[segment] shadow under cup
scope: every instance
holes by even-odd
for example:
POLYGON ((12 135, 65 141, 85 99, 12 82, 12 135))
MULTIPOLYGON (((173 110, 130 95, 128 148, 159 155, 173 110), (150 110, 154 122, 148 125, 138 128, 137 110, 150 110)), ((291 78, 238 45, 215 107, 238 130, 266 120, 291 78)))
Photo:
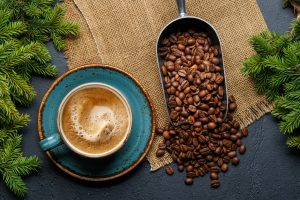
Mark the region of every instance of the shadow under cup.
MULTIPOLYGON (((74 152, 82 156, 90 158, 98 158, 105 157, 111 155, 116 152, 125 144, 129 137, 131 132, 132 124, 132 114, 131 109, 128 102, 123 94, 112 86, 106 84, 95 82, 83 84, 75 88, 66 95, 62 101, 59 107, 57 118, 57 124, 59 133, 55 134, 40 141, 40 145, 43 150, 46 151, 53 149, 59 145, 64 144, 74 152), (79 135, 78 131, 76 137, 75 132, 71 133, 65 133, 63 126, 63 121, 64 113, 66 113, 69 108, 66 108, 68 103, 73 100, 71 98, 81 92, 85 92, 93 89, 105 92, 96 95, 100 96, 103 95, 103 98, 109 98, 104 96, 108 94, 113 98, 108 100, 112 106, 117 106, 113 100, 115 98, 118 102, 119 106, 123 106, 123 108, 118 107, 118 110, 125 109, 124 115, 115 118, 115 120, 120 120, 127 119, 123 122, 123 129, 119 130, 121 132, 113 132, 116 134, 111 136, 104 144, 98 141, 87 141, 86 142, 94 145, 109 145, 111 146, 107 150, 103 150, 100 152, 90 152, 83 150, 83 148, 79 147, 81 142, 82 144, 86 141, 82 138, 79 144, 75 142, 70 139, 70 134, 74 134, 74 137, 80 138, 84 135, 79 135), (118 135, 119 139, 111 144, 109 143, 113 141, 117 134, 121 134, 122 131, 122 135, 118 135)), ((98 124, 93 124, 89 120, 88 123, 95 126, 97 131, 98 126, 102 136, 100 138, 108 134, 107 129, 107 125, 104 130, 103 127, 100 123, 105 125, 101 118, 98 124), (107 132, 102 132, 105 130, 107 132)), ((89 109, 81 100, 78 106, 81 106, 81 112, 84 112, 89 109)), ((95 102, 97 106, 102 105, 98 102, 95 102)), ((83 94, 84 97, 93 94, 83 94)), ((80 127, 80 130, 85 130, 85 127, 80 127)), ((110 127, 115 128, 115 123, 110 127)), ((95 137, 95 135, 86 135, 91 137, 91 136, 95 137)))

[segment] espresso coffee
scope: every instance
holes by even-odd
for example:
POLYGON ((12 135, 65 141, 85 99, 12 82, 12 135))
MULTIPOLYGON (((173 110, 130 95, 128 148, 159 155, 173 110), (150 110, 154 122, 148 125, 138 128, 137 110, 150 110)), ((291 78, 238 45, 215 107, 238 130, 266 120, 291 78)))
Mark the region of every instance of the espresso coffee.
POLYGON ((109 151, 115 147, 125 138, 128 127, 128 121, 129 119, 128 112, 122 100, 113 92, 103 88, 93 87, 95 88, 85 88, 77 91, 69 97, 63 109, 61 120, 61 126, 68 141, 79 150, 88 153, 97 154, 109 151))

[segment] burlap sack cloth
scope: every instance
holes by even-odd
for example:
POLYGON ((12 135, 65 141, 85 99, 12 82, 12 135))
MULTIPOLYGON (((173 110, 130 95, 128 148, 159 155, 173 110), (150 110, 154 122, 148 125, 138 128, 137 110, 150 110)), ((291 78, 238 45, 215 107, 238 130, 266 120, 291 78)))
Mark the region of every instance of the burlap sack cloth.
MULTIPOLYGON (((175 0, 72 0, 65 0, 65 5, 67 9, 66 18, 78 22, 81 27, 81 32, 79 38, 68 41, 66 54, 68 59, 68 67, 71 69, 85 64, 96 63, 110 64, 119 67, 129 73, 138 80, 151 96, 154 102, 157 113, 157 123, 159 127, 163 127, 167 124, 166 111, 163 101, 163 97, 155 57, 156 40, 161 29, 170 21, 178 16, 176 4, 175 0)), ((248 43, 249 38, 253 35, 267 29, 266 25, 255 0, 224 0, 220 1, 212 0, 186 0, 186 7, 189 15, 198 16, 211 22, 216 28, 220 34, 222 42, 225 64, 227 72, 229 93, 236 97, 238 105, 238 110, 235 116, 245 127, 272 109, 271 104, 267 102, 265 98, 256 94, 251 81, 240 73, 241 61, 254 53, 248 43)), ((171 162, 171 157, 167 155, 160 159, 156 158, 155 154, 158 144, 163 138, 156 136, 154 143, 147 157, 151 166, 151 170, 155 170, 171 162)))

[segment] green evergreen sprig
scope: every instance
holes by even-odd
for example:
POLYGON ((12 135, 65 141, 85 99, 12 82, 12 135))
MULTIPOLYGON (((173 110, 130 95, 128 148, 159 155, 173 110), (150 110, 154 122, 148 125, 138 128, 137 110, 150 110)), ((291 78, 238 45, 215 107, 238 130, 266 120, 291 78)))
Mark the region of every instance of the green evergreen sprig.
POLYGON ((28 106, 31 102, 36 94, 36 92, 29 82, 33 74, 51 77, 57 75, 57 70, 55 66, 51 64, 51 55, 43 42, 52 41, 58 50, 63 50, 65 47, 65 38, 77 36, 79 29, 78 25, 72 22, 68 22, 63 19, 65 12, 62 6, 57 4, 52 0, 0 0, 0 174, 8 188, 16 195, 23 198, 27 192, 27 188, 21 177, 29 174, 38 170, 41 164, 36 156, 24 157, 21 149, 22 137, 18 130, 27 124, 30 119, 29 115, 20 113, 16 108, 16 104, 28 106))
MULTIPOLYGON (((260 94, 264 94, 268 99, 274 103, 275 107, 271 114, 279 119, 279 127, 282 133, 289 134, 293 133, 295 129, 300 128, 300 21, 295 20, 291 25, 291 32, 282 35, 272 32, 266 32, 256 35, 251 38, 250 42, 256 53, 256 54, 244 61, 241 72, 249 76, 254 80, 256 91, 260 94)), ((298 148, 300 149, 300 136, 290 136, 287 142, 288 146, 298 148)))
POLYGON ((62 18, 65 14, 65 11, 61 5, 57 4, 53 5, 56 1, 52 0, 27 0, 29 1, 21 0, 0 0, 0 10, 5 10, 11 14, 10 18, 16 21, 20 21, 26 24, 27 29, 21 36, 20 40, 27 43, 34 41, 42 43, 52 40, 54 44, 59 51, 63 50, 65 46, 64 38, 77 35, 79 31, 79 28, 77 24, 73 22, 66 21, 62 18))

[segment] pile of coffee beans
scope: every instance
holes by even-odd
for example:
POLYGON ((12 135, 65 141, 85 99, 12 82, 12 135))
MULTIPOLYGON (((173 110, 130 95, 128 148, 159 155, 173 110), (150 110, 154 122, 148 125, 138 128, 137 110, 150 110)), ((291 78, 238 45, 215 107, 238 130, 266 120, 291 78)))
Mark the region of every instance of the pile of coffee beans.
MULTIPOLYGON (((160 144, 156 153, 156 157, 162 157, 167 151, 177 164, 179 172, 186 171, 186 176, 185 183, 190 186, 193 182, 193 178, 210 173, 211 183, 211 187, 215 188, 220 186, 218 173, 223 172, 227 172, 229 162, 236 166, 240 160, 237 156, 237 150, 242 154, 247 150, 241 139, 249 134, 247 128, 241 129, 239 124, 230 113, 225 117, 226 107, 223 102, 225 93, 224 88, 224 78, 222 71, 221 61, 218 48, 214 47, 211 40, 205 32, 198 33, 192 30, 186 32, 173 34, 161 41, 163 47, 159 49, 160 55, 164 60, 161 70, 164 78, 164 85, 167 96, 167 102, 171 122, 169 126, 164 129, 157 128, 156 133, 164 137, 164 142, 160 144)), ((233 113, 237 107, 236 101, 234 97, 230 95, 228 110, 233 113)), ((169 165, 165 170, 168 175, 172 175, 174 171, 169 165)))

